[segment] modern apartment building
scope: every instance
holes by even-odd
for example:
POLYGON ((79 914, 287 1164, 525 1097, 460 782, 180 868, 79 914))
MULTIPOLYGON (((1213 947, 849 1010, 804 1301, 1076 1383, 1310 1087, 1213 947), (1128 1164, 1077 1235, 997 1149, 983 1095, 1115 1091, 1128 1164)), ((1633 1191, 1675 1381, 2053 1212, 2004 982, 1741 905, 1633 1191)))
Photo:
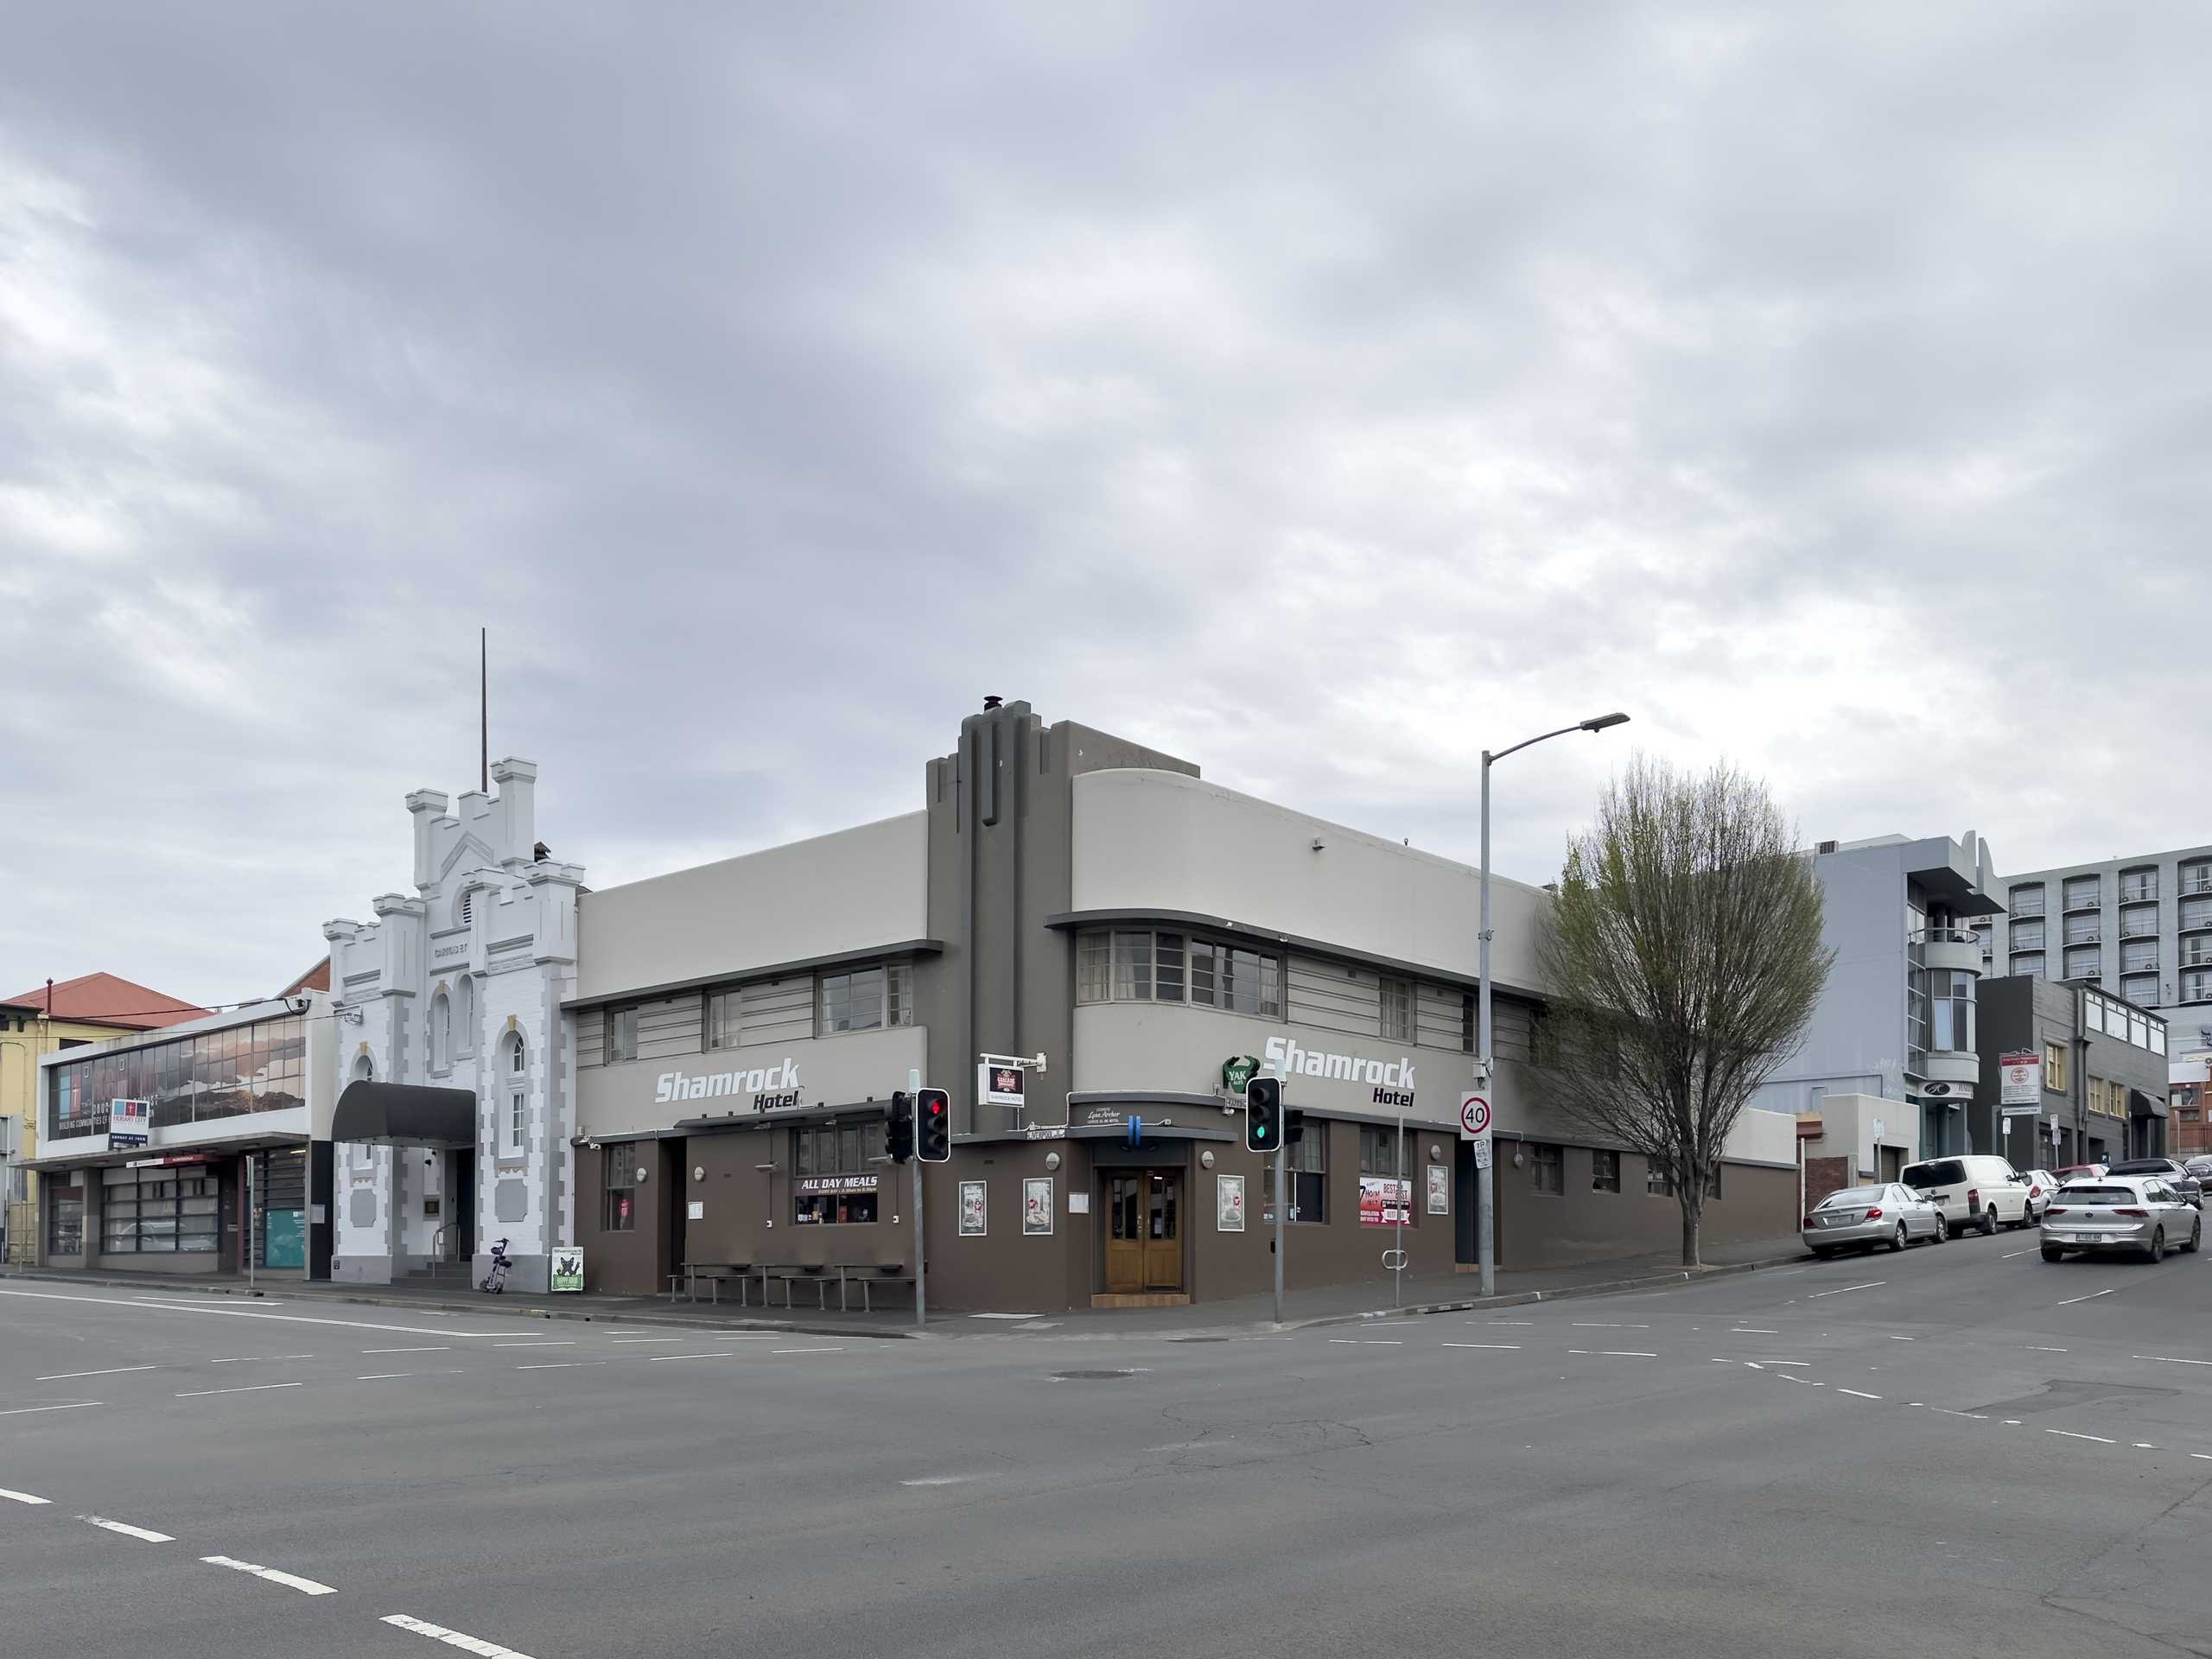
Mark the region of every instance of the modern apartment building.
POLYGON ((2016 874, 2005 883, 2005 913, 1990 918, 1985 939, 1991 974, 2072 981, 2097 985, 2139 1007, 2168 1010, 2177 1042, 2212 1047, 2212 1030, 2197 1041, 2196 1026, 2212 1027, 2212 845, 2016 874))

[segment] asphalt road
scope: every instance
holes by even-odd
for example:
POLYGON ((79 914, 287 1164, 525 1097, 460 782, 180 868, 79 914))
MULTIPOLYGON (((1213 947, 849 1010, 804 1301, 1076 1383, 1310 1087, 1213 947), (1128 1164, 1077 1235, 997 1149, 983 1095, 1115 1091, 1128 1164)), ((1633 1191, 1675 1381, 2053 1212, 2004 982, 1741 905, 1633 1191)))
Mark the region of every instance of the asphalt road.
POLYGON ((621 1655, 1172 1654, 2086 1655, 2212 1654, 2212 1251, 2160 1264, 2042 1262, 2031 1234, 2004 1234, 1635 1294, 1254 1338, 1092 1338, 972 1320, 974 1337, 914 1341, 707 1334, 16 1283, 0 1291, 0 1630, 11 1654, 196 1656, 621 1655))

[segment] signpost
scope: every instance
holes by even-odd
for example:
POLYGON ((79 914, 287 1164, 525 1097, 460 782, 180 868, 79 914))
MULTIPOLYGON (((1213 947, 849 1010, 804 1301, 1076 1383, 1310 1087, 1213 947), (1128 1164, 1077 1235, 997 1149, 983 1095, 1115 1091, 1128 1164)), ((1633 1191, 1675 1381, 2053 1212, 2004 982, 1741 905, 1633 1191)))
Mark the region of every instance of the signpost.
POLYGON ((2001 1084, 2000 1103, 2001 1107, 2024 1106, 2031 1113, 2042 1104, 2041 1057, 2034 1051, 2004 1053, 1999 1061, 2001 1084))
POLYGON ((1460 1113, 1461 1139, 1472 1141, 1478 1182, 1477 1219, 1482 1294, 1491 1295, 1494 1286, 1491 1221, 1493 1197, 1493 1116, 1487 1086, 1462 1093, 1460 1113))

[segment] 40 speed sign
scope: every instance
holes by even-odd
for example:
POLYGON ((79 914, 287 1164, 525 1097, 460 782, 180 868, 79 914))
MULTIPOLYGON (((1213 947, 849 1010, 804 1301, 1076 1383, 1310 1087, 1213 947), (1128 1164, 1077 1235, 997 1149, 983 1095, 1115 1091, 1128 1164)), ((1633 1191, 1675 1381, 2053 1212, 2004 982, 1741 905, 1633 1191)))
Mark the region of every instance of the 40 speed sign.
POLYGON ((1470 1091, 1463 1094, 1460 1115, 1462 1138, 1469 1140, 1488 1140, 1491 1133, 1491 1109, 1486 1093, 1480 1091, 1470 1091))

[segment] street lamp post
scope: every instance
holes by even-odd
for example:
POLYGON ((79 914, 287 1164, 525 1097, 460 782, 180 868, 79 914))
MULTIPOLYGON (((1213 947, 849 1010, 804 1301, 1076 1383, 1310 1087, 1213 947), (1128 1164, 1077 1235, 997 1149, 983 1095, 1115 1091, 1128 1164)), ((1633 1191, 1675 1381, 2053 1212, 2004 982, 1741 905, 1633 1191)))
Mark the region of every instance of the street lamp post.
MULTIPOLYGON (((1480 1088, 1491 1092, 1494 1071, 1491 1044, 1491 991, 1490 961, 1491 938, 1490 890, 1491 842, 1491 771, 1493 762, 1534 744, 1576 730, 1595 733, 1628 721, 1630 716, 1616 711, 1531 738, 1495 754, 1487 749, 1482 753, 1480 847, 1481 864, 1478 945, 1478 1054, 1473 1074, 1480 1088)), ((1494 1172, 1487 1161, 1478 1166, 1478 1252, 1481 1296, 1495 1294, 1494 1172)), ((1495 1092, 1491 1096, 1495 1113, 1495 1092)))

